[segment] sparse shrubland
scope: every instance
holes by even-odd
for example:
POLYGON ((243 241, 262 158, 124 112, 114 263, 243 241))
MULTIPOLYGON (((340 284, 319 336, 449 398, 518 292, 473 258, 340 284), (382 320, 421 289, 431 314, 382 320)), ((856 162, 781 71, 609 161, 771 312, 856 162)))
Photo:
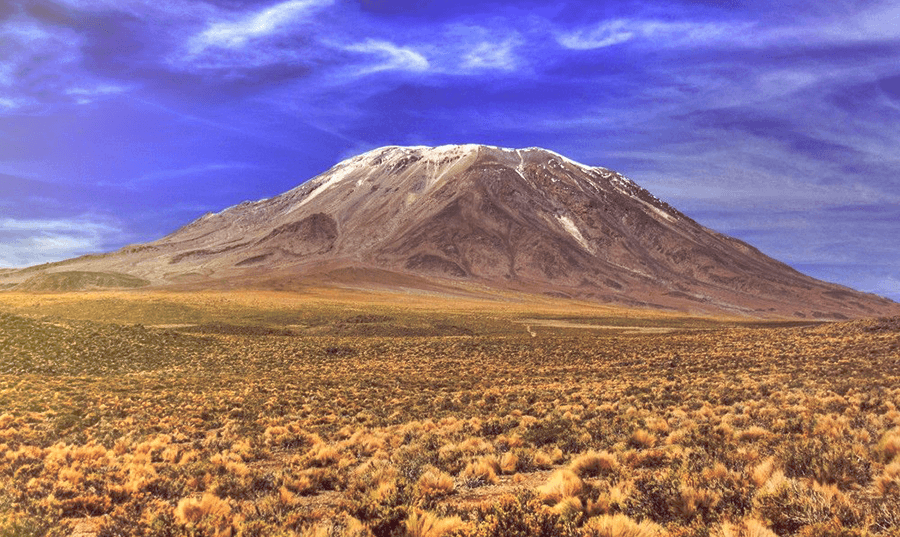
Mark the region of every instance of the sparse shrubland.
MULTIPOLYGON (((541 329, 535 338, 512 320, 487 319, 488 335, 476 331, 485 312, 416 315, 395 309, 353 314, 314 304, 303 315, 319 323, 314 331, 272 322, 271 312, 227 321, 268 326, 272 331, 160 328, 0 313, 0 536, 38 535, 142 535, 491 536, 873 536, 900 535, 900 332, 859 322, 807 327, 709 326, 659 335, 541 329), (389 324, 416 328, 416 335, 391 335, 389 324), (437 326, 465 326, 472 334, 450 333, 437 326)), ((223 321, 216 312, 202 318, 202 308, 191 312, 194 327, 223 321)))

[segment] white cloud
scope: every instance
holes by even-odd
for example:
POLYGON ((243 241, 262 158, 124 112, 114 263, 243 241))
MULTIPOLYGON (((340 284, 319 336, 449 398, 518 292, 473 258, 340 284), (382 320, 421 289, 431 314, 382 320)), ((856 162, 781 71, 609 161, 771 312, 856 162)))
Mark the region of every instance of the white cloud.
POLYGON ((674 47, 698 47, 721 42, 751 44, 749 40, 751 25, 704 22, 671 22, 655 20, 613 19, 601 22, 591 27, 561 33, 557 35, 557 42, 565 48, 576 50, 590 50, 608 47, 635 40, 651 41, 655 45, 674 47))
POLYGON ((57 261, 104 250, 107 243, 116 241, 123 234, 117 225, 96 217, 83 216, 71 219, 26 219, 0 218, 0 266, 11 267, 23 267, 51 261, 57 261))
POLYGON ((614 19, 602 21, 594 25, 563 32, 557 34, 557 42, 565 48, 576 50, 588 50, 608 47, 628 42, 648 42, 655 46, 678 48, 693 48, 713 46, 744 48, 763 48, 773 46, 813 46, 818 45, 862 42, 893 41, 900 39, 900 9, 895 2, 882 2, 863 10, 848 14, 844 13, 829 17, 787 19, 783 25, 771 25, 764 27, 750 22, 668 21, 653 19, 614 19))
POLYGON ((53 101, 68 86, 81 77, 77 72, 78 63, 81 57, 80 48, 84 40, 71 29, 54 28, 49 29, 25 18, 15 17, 0 23, 0 49, 4 50, 0 56, 0 87, 4 88, 0 112, 11 110, 26 110, 48 100, 53 101))
POLYGON ((119 94, 128 91, 128 87, 106 84, 102 84, 91 87, 73 87, 66 90, 65 94, 75 98, 76 102, 83 105, 92 103, 99 98, 119 94))
POLYGON ((427 71, 430 65, 428 60, 421 54, 409 48, 399 46, 387 41, 371 39, 364 42, 350 45, 343 47, 347 51, 379 56, 379 61, 362 69, 359 74, 365 74, 393 70, 420 72, 427 71))
POLYGON ((74 219, 24 219, 4 218, 0 219, 0 232, 9 231, 54 232, 62 232, 80 234, 98 234, 118 231, 118 228, 107 223, 93 220, 85 217, 74 219))
POLYGON ((514 53, 514 49, 518 44, 516 40, 510 39, 500 43, 484 42, 480 43, 463 56, 463 69, 474 70, 484 70, 488 69, 511 70, 515 69, 517 65, 517 59, 514 53))
POLYGON ((607 47, 629 41, 634 38, 635 33, 627 28, 628 21, 620 20, 613 20, 604 22, 592 28, 579 30, 558 35, 557 41, 564 47, 575 50, 587 50, 607 47))
POLYGON ((111 85, 98 85, 93 87, 77 87, 69 88, 65 93, 69 95, 80 96, 91 96, 106 95, 120 93, 127 91, 127 88, 123 86, 111 85))
POLYGON ((192 53, 197 54, 210 47, 235 49, 245 46, 250 39, 265 37, 279 32, 286 26, 308 15, 318 8, 326 7, 333 4, 334 0, 289 0, 245 17, 238 21, 213 23, 204 31, 191 39, 189 46, 192 53))
POLYGON ((888 2, 877 3, 848 17, 834 19, 823 24, 819 24, 816 28, 810 29, 810 33, 817 33, 837 41, 870 41, 897 40, 900 36, 900 8, 895 1, 886 1, 888 2))

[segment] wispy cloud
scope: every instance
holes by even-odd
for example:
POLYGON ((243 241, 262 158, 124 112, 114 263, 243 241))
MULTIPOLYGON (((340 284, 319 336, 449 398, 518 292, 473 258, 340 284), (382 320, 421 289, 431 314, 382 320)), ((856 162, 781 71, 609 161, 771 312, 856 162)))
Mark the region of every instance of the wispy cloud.
POLYGON ((282 31, 292 23, 307 17, 316 10, 333 4, 335 0, 289 0, 257 12, 245 15, 238 20, 212 23, 208 28, 190 40, 189 47, 192 53, 198 54, 210 47, 217 47, 234 49, 244 47, 250 40, 263 38, 282 31))
POLYGON ((764 24, 759 21, 686 19, 632 18, 614 18, 583 26, 558 32, 555 38, 562 47, 574 50, 593 50, 631 42, 637 45, 671 48, 707 48, 712 47, 758 49, 780 46, 794 48, 892 41, 900 41, 900 9, 895 2, 874 2, 864 9, 849 13, 840 13, 840 6, 836 7, 839 13, 817 17, 785 17, 768 21, 764 24))
POLYGON ((107 84, 98 84, 100 85, 75 87, 67 89, 64 93, 74 98, 77 104, 89 104, 99 99, 105 98, 121 94, 126 92, 130 89, 126 86, 107 84))
POLYGON ((519 42, 514 39, 508 39, 498 43, 485 41, 477 44, 470 50, 464 54, 462 64, 463 69, 470 70, 495 70, 510 71, 515 69, 518 64, 518 59, 515 54, 515 49, 519 42))
POLYGON ((635 31, 629 27, 628 21, 620 20, 602 22, 592 28, 582 29, 570 32, 563 33, 558 36, 558 42, 564 47, 575 50, 587 50, 607 47, 629 41, 635 37, 635 31))
POLYGON ((374 62, 361 68, 358 73, 363 74, 394 70, 418 72, 428 71, 430 65, 428 59, 411 48, 398 46, 388 41, 371 39, 364 42, 348 45, 343 48, 347 51, 371 55, 377 58, 374 62))
POLYGON ((716 22, 669 21, 626 19, 613 19, 603 21, 595 25, 566 32, 561 32, 557 37, 558 43, 566 48, 576 50, 588 50, 608 47, 636 40, 646 41, 657 46, 700 46, 725 40, 742 40, 747 35, 748 25, 742 24, 738 25, 716 22))
POLYGON ((0 97, 0 109, 9 109, 9 110, 17 108, 20 106, 19 102, 16 100, 8 98, 0 97))
POLYGON ((99 85, 91 87, 77 87, 69 88, 64 92, 68 95, 91 97, 101 95, 107 95, 121 93, 127 91, 128 88, 124 86, 114 85, 110 85, 99 85))
POLYGON ((81 40, 76 33, 66 30, 51 31, 32 21, 14 18, 0 23, 0 47, 4 48, 0 73, 0 88, 5 88, 6 95, 4 99, 5 109, 21 108, 33 102, 32 95, 59 94, 64 86, 71 83, 74 77, 72 67, 77 62, 79 55, 78 50, 81 40))
POLYGON ((0 252, 0 266, 9 267, 22 267, 50 261, 61 260, 89 253, 103 251, 120 239, 122 232, 118 225, 105 219, 87 215, 71 219, 24 219, 0 218, 0 241, 4 245, 0 252))
POLYGON ((7 231, 26 231, 38 233, 50 232, 54 233, 59 232, 80 234, 81 233, 93 234, 113 232, 119 229, 105 221, 97 221, 88 216, 84 216, 76 219, 22 219, 4 218, 0 219, 0 232, 7 231))

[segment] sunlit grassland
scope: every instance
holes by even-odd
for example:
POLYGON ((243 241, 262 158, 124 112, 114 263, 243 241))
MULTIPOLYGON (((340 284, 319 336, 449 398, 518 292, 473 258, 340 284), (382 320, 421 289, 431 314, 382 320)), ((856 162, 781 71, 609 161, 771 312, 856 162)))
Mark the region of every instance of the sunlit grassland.
POLYGON ((0 294, 0 535, 70 535, 78 525, 97 535, 814 535, 897 535, 900 523, 900 322, 870 321, 814 326, 781 326, 598 306, 586 303, 508 296, 492 300, 316 288, 301 295, 271 292, 0 294), (635 327, 667 329, 665 333, 633 333, 635 327), (560 321, 563 328, 536 324, 536 320, 560 321))

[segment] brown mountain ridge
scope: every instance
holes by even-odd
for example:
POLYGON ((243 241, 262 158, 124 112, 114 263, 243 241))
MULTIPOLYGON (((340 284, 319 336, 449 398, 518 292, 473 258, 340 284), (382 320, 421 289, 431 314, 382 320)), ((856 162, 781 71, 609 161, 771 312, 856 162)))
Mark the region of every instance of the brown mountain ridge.
POLYGON ((201 218, 155 242, 127 247, 117 252, 0 274, 0 286, 33 290, 59 285, 59 278, 75 289, 81 279, 93 286, 127 280, 128 286, 239 286, 289 288, 311 281, 348 285, 474 292, 478 289, 496 289, 685 311, 762 317, 823 318, 869 317, 900 314, 900 305, 887 299, 808 277, 743 242, 705 228, 623 176, 605 168, 584 166, 543 148, 506 149, 472 144, 435 147, 383 147, 343 161, 324 173, 277 197, 241 204, 201 218))

